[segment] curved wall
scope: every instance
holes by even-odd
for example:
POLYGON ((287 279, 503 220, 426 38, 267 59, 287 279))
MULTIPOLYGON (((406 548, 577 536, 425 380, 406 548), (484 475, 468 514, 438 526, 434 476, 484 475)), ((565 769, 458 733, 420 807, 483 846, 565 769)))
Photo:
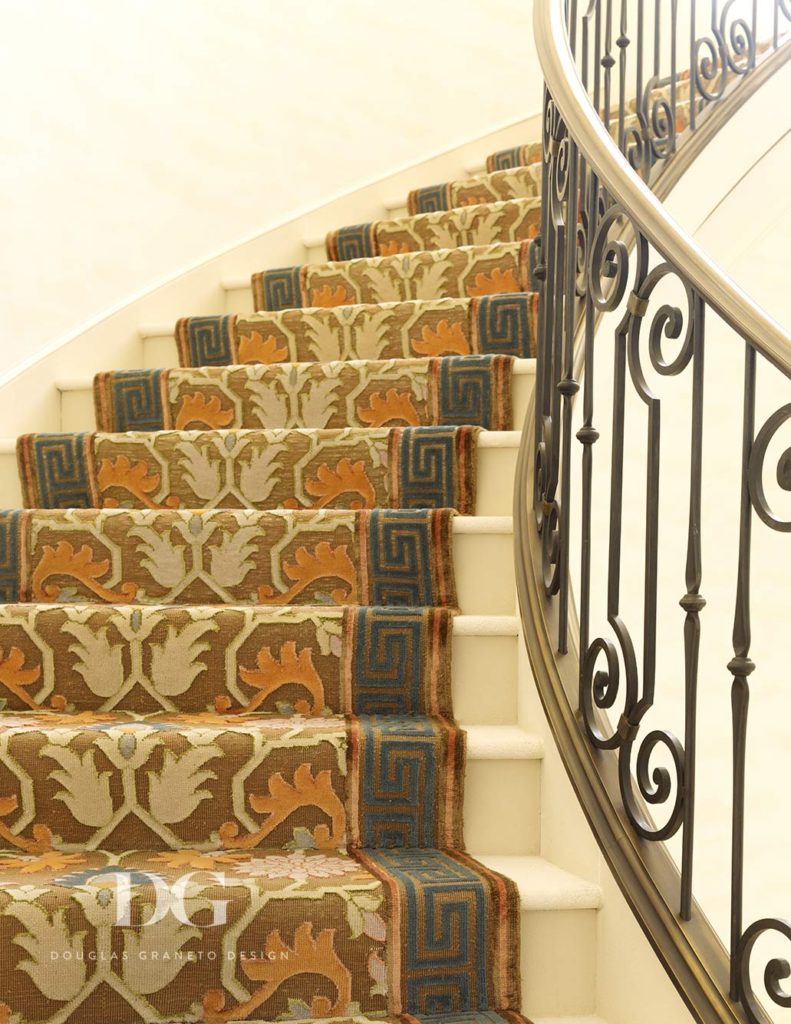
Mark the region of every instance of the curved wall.
POLYGON ((0 349, 4 371, 123 300, 300 211, 541 110, 541 74, 532 50, 531 5, 520 0, 399 0, 399 4, 372 4, 364 0, 224 0, 132 0, 23 3, 1 0, 0 85, 5 101, 0 136, 0 216, 5 240, 0 253, 0 349))

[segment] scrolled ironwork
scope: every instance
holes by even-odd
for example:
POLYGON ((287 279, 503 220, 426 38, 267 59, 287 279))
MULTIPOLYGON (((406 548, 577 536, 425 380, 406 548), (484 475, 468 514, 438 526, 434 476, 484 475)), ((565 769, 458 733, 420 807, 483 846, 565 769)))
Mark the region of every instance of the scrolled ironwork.
POLYGON ((589 265, 589 286, 591 298, 594 306, 599 312, 611 312, 619 308, 623 301, 629 281, 629 250, 626 241, 619 237, 611 238, 611 231, 629 220, 626 212, 618 205, 611 205, 600 217, 590 250, 589 265), (605 280, 611 285, 608 289, 603 286, 605 280))
MULTIPOLYGON (((590 644, 584 658, 581 676, 581 696, 580 711, 586 732, 592 743, 600 750, 615 750, 627 739, 623 731, 617 726, 606 733, 603 729, 603 723, 594 710, 604 711, 613 708, 621 695, 621 674, 619 654, 615 644, 608 638, 598 637, 590 644), (601 655, 605 656, 606 671, 596 668, 601 655)), ((628 715, 637 702, 638 690, 638 671, 634 647, 625 624, 618 616, 613 616, 611 626, 618 639, 624 662, 623 710, 619 722, 628 721, 628 715)))
POLYGON ((667 840, 675 834, 682 825, 685 795, 685 755, 682 745, 671 731, 655 729, 646 734, 640 742, 636 738, 637 726, 627 721, 624 726, 624 731, 630 730, 636 735, 627 739, 619 751, 619 781, 625 809, 633 829, 642 839, 654 842, 667 840), (643 802, 653 807, 670 806, 667 820, 663 826, 655 825, 650 815, 646 814, 640 802, 636 799, 633 787, 635 782, 643 802), (670 755, 675 775, 675 787, 670 771, 659 764, 651 768, 652 754, 661 747, 670 755), (634 772, 632 772, 632 754, 635 747, 634 772))
MULTIPOLYGON (((736 953, 738 969, 739 997, 746 1011, 749 1024, 762 1024, 766 1019, 763 1007, 755 994, 750 975, 751 962, 755 946, 759 940, 773 933, 783 938, 786 942, 791 943, 791 921, 780 919, 764 918, 754 922, 745 930, 736 953)), ((775 1005, 784 1008, 791 1008, 791 994, 783 990, 782 983, 791 977, 791 964, 787 958, 771 957, 766 964, 763 977, 766 994, 775 1005)))
MULTIPOLYGON (((781 532, 791 532, 791 520, 781 518, 773 512, 766 497, 763 480, 767 450, 769 445, 782 426, 791 418, 791 402, 779 409, 769 417, 758 433, 753 443, 749 462, 748 479, 750 495, 754 509, 763 522, 772 529, 781 532)), ((777 484, 785 491, 791 491, 791 448, 787 448, 780 457, 776 469, 777 484)))
MULTIPOLYGON (((582 4, 535 0, 536 35, 548 83, 544 108, 539 322, 533 433, 520 451, 515 509, 518 584, 526 634, 537 641, 531 656, 539 689, 576 788, 595 803, 587 811, 604 850, 652 942, 699 1022, 767 1023, 748 978, 756 941, 769 931, 791 939, 791 926, 775 917, 744 927, 745 774, 753 661, 750 606, 753 520, 785 533, 791 525, 770 506, 762 484, 791 408, 783 404, 756 430, 756 368, 768 360, 791 381, 791 338, 742 294, 672 221, 649 194, 667 195, 677 162, 733 110, 767 78, 773 50, 758 31, 758 4, 738 9, 734 0, 711 0, 710 31, 699 36, 695 0, 685 26, 676 0, 631 6, 624 0, 589 0, 582 4), (709 311, 731 326, 743 341, 741 480, 733 501, 740 515, 730 672, 733 785, 731 811, 730 954, 726 956, 695 903, 693 881, 698 733, 698 680, 702 630, 706 627, 703 564, 704 355, 709 311), (683 638, 683 734, 675 735, 659 717, 657 653, 661 640, 659 609, 661 407, 690 394, 686 557, 678 591, 677 627, 683 638), (625 444, 625 406, 633 396, 645 424, 646 465, 638 481, 645 518, 639 552, 626 546, 624 489, 631 469, 625 444), (611 425, 605 516, 607 572, 592 572, 594 472, 600 456, 599 422, 611 425), (569 614, 571 533, 580 535, 578 622, 569 614), (644 598, 636 609, 620 595, 627 574, 640 583, 644 598), (676 835, 681 841, 680 864, 672 863, 663 842, 676 835), (595 396, 594 382, 603 372, 612 379, 604 401, 595 396), (532 484, 533 512, 529 520, 520 500, 532 484), (573 425, 572 408, 581 388, 581 424, 573 425), (691 380, 691 392, 672 381, 682 375, 691 380), (597 587, 607 610, 593 603, 597 587), (607 356, 595 366, 593 349, 607 356)), ((764 972, 765 993, 776 1006, 791 1007, 783 982, 791 976, 787 961, 773 958, 764 972)), ((784 445, 773 472, 781 490, 791 491, 791 446, 784 445)), ((774 0, 775 47, 779 20, 791 15, 791 0, 774 0)), ((791 54, 791 43, 777 51, 777 67, 791 54)))

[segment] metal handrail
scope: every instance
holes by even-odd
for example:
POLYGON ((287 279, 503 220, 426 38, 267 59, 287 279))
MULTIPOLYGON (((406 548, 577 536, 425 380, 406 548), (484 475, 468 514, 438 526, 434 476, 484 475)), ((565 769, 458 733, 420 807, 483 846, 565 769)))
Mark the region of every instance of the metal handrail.
MULTIPOLYGON (((703 1024, 770 1024, 750 975, 756 942, 769 933, 791 945, 791 922, 775 916, 744 923, 745 760, 751 672, 751 531, 754 518, 772 530, 791 532, 791 522, 775 515, 764 494, 763 477, 769 444, 791 417, 791 401, 756 423, 756 369, 763 361, 773 364, 791 386, 791 336, 726 275, 668 214, 661 202, 708 141, 791 55, 791 42, 780 42, 779 19, 791 22, 790 0, 774 0, 774 31, 758 62, 758 0, 752 0, 751 16, 731 21, 737 0, 710 0, 710 24, 699 37, 692 0, 688 72, 679 72, 676 61, 677 3, 637 3, 634 91, 629 76, 628 0, 588 0, 579 26, 576 0, 534 0, 535 37, 546 81, 543 129, 543 207, 535 270, 540 295, 536 384, 520 447, 514 489, 515 565, 522 623, 537 689, 569 777, 606 860, 653 948, 697 1021, 703 1024), (695 830, 696 722, 703 577, 701 551, 704 360, 707 309, 718 314, 744 344, 740 483, 736 498, 739 532, 730 672, 733 734, 733 791, 731 813, 730 936, 727 950, 694 899, 692 857, 695 830), (659 490, 662 402, 642 372, 649 367, 661 377, 691 376, 690 471, 686 563, 683 578, 684 737, 647 724, 657 691, 659 490), (634 560, 621 558, 625 459, 625 402, 627 388, 644 402, 647 466, 640 479, 646 495, 642 609, 620 608, 621 578, 634 571, 634 560), (607 572, 591 573, 593 469, 601 419, 612 422, 607 572), (594 349, 602 351, 600 329, 615 322, 606 350, 613 363, 612 395, 600 404, 593 394, 594 349), (644 30, 648 7, 655 16, 653 73, 645 75, 644 30), (570 535, 580 530, 580 589, 571 594, 570 535), (666 279, 681 287, 685 300, 657 303, 655 289, 666 279), (660 29, 670 37, 670 77, 661 74, 660 29), (606 613, 592 621, 592 589, 606 593, 606 613), (679 867, 664 842, 678 833, 684 843, 679 867), (670 768, 650 768, 655 749, 670 757, 670 768), (581 388, 582 427, 573 424, 573 407, 581 388), (662 348, 665 339, 676 339, 678 352, 669 359, 662 348), (581 453, 580 482, 571 480, 575 453, 581 453), (678 93, 684 88, 686 109, 679 126, 678 93), (641 664, 632 636, 643 634, 641 664), (665 821, 657 825, 650 809, 665 811, 665 821)), ((791 961, 775 957, 765 966, 764 987, 771 1003, 791 1005, 780 983, 791 974, 791 961)), ((790 448, 776 466, 780 487, 791 492, 790 448)))
POLYGON ((534 0, 534 36, 547 87, 573 138, 612 196, 629 211, 630 218, 664 257, 684 264, 686 278, 727 323, 748 339, 755 348, 779 368, 791 373, 791 335, 744 291, 672 218, 662 203, 632 169, 601 121, 581 81, 569 44, 562 0, 534 0))

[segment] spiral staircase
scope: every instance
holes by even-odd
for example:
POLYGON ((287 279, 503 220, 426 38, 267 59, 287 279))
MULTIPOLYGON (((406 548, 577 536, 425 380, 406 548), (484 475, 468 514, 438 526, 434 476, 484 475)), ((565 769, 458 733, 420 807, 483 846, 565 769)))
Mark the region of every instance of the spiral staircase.
MULTIPOLYGON (((729 954, 695 903, 688 861, 694 809, 694 719, 688 703, 685 743, 639 731, 650 702, 616 606, 614 640, 593 633, 590 504, 574 509, 575 493, 589 494, 594 425, 592 341, 612 323, 638 380, 637 338, 658 279, 675 273, 689 299, 689 324, 666 304, 650 329, 652 366, 667 376, 701 364, 703 309, 723 315, 756 357, 791 371, 789 338, 709 263, 665 213, 661 203, 738 108, 786 62, 781 2, 767 36, 753 17, 727 33, 727 4, 710 45, 694 24, 683 60, 640 5, 535 0, 536 43, 548 85, 543 114, 252 240, 129 305, 14 377, 0 415, 0 496, 4 594, 0 617, 0 1018, 5 1023, 307 1020, 597 1024, 769 1020, 750 979, 752 946, 782 921, 748 926, 735 914, 729 954), (650 773, 655 748, 666 745, 672 762, 650 773), (661 343, 682 336, 681 354, 665 359, 661 343), (572 467, 572 433, 583 458, 579 477, 572 467), (676 863, 664 841, 684 835, 676 863), (630 41, 642 54, 629 77, 630 41)), ((687 679, 695 676, 694 638, 701 610, 693 499, 686 595, 687 679)), ((784 410, 745 443, 745 505, 766 520, 750 453, 766 449, 784 410)), ((748 686, 750 646, 740 639, 730 657, 737 702, 748 686)), ((783 1007, 781 960, 766 969, 769 999, 783 1007)), ((735 863, 739 859, 738 765, 744 719, 736 718, 735 863)), ((739 593, 748 588, 749 556, 741 550, 739 593)), ((617 386, 604 415, 618 420, 617 386)))

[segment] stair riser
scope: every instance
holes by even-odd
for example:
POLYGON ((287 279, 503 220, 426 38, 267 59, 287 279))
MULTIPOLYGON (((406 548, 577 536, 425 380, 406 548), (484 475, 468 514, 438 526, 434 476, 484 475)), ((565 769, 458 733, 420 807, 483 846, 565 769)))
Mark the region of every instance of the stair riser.
MULTIPOLYGON (((488 437, 483 444, 479 443, 477 452, 474 456, 477 476, 475 514, 482 515, 506 516, 511 514, 513 497, 513 484, 517 455, 515 439, 505 437, 503 447, 492 447, 487 444, 488 437)), ((15 455, 11 452, 5 452, 0 455, 0 507, 5 508, 19 507, 22 503, 22 493, 19 481, 15 455)))
POLYGON ((251 286, 248 282, 243 285, 239 281, 223 285, 225 297, 225 307, 223 312, 228 313, 236 313, 240 315, 249 314, 255 312, 251 286))
POLYGON ((507 725, 517 721, 517 650, 518 638, 513 636, 477 636, 454 636, 452 643, 452 661, 453 667, 452 692, 454 713, 458 721, 466 724, 507 725))
POLYGON ((593 1013, 595 1006, 596 980, 596 910, 523 911, 521 917, 521 953, 522 1011, 532 1019, 539 1016, 556 1017, 575 1017, 593 1013))
POLYGON ((516 594, 514 568, 513 533, 460 533, 456 531, 454 535, 454 558, 459 605, 462 613, 472 615, 514 615, 516 611, 516 594))
POLYGON ((538 855, 540 844, 540 759, 478 759, 469 755, 464 786, 464 836, 468 850, 504 855, 538 855))

